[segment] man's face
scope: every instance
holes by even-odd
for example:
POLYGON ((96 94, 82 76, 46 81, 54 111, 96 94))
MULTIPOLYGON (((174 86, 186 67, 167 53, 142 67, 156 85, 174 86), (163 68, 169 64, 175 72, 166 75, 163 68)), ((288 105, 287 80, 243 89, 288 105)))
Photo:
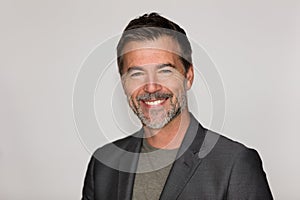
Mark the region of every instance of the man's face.
POLYGON ((122 79, 123 87, 128 98, 129 104, 132 109, 137 115, 145 126, 154 129, 161 129, 177 116, 187 107, 186 102, 187 101, 186 96, 187 90, 191 87, 193 79, 193 70, 192 66, 186 73, 182 63, 178 55, 180 50, 179 45, 169 37, 161 37, 154 41, 146 41, 130 42, 125 45, 123 52, 126 52, 123 56, 123 72, 122 79))

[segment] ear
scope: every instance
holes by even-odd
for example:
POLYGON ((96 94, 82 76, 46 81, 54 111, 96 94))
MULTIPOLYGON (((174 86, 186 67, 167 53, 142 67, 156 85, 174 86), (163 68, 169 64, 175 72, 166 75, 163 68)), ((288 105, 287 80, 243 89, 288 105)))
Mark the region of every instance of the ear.
POLYGON ((193 83, 194 77, 194 69, 192 64, 186 73, 186 88, 188 91, 191 87, 193 83))

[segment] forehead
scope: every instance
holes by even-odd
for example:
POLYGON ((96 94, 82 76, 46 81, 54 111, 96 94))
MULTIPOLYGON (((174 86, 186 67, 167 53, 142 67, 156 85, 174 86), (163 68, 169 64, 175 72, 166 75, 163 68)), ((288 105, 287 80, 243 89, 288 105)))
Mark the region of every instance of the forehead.
POLYGON ((136 41, 131 41, 127 43, 124 47, 122 51, 122 54, 125 54, 129 52, 141 49, 154 49, 167 51, 176 54, 180 55, 180 47, 177 41, 176 41, 172 38, 169 36, 162 36, 155 40, 136 41))
POLYGON ((139 41, 133 41, 129 42, 124 46, 123 51, 123 58, 124 70, 132 65, 139 66, 154 64, 162 64, 167 62, 174 64, 179 61, 180 49, 179 44, 170 37, 166 36, 163 36, 155 40, 139 41))

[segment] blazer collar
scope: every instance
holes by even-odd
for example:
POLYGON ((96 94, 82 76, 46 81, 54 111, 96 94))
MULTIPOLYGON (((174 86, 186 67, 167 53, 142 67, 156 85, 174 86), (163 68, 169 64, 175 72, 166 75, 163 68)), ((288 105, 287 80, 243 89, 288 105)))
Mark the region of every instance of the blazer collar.
POLYGON ((198 153, 200 149, 205 137, 206 131, 194 117, 191 113, 191 122, 185 136, 183 141, 179 149, 176 160, 173 165, 163 190, 160 197, 160 200, 170 200, 177 199, 180 194, 189 180, 196 170, 200 164, 202 160, 199 158, 198 153))

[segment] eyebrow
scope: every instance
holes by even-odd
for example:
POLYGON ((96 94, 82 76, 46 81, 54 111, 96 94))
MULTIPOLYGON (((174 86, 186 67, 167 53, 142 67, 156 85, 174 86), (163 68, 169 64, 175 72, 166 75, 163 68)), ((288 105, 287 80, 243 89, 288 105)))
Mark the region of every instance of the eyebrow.
POLYGON ((175 66, 173 64, 169 63, 163 63, 165 64, 160 64, 156 67, 159 69, 166 67, 170 67, 175 68, 175 66))
POLYGON ((143 68, 139 66, 133 66, 129 68, 128 69, 126 73, 130 73, 130 72, 135 70, 142 71, 143 71, 143 68))
MULTIPOLYGON (((159 69, 166 67, 169 67, 176 68, 175 65, 174 65, 170 63, 162 63, 164 64, 160 64, 156 65, 156 68, 159 69)), ((129 72, 136 70, 140 71, 144 71, 143 67, 139 66, 133 66, 129 68, 128 67, 127 73, 131 73, 129 72)))

